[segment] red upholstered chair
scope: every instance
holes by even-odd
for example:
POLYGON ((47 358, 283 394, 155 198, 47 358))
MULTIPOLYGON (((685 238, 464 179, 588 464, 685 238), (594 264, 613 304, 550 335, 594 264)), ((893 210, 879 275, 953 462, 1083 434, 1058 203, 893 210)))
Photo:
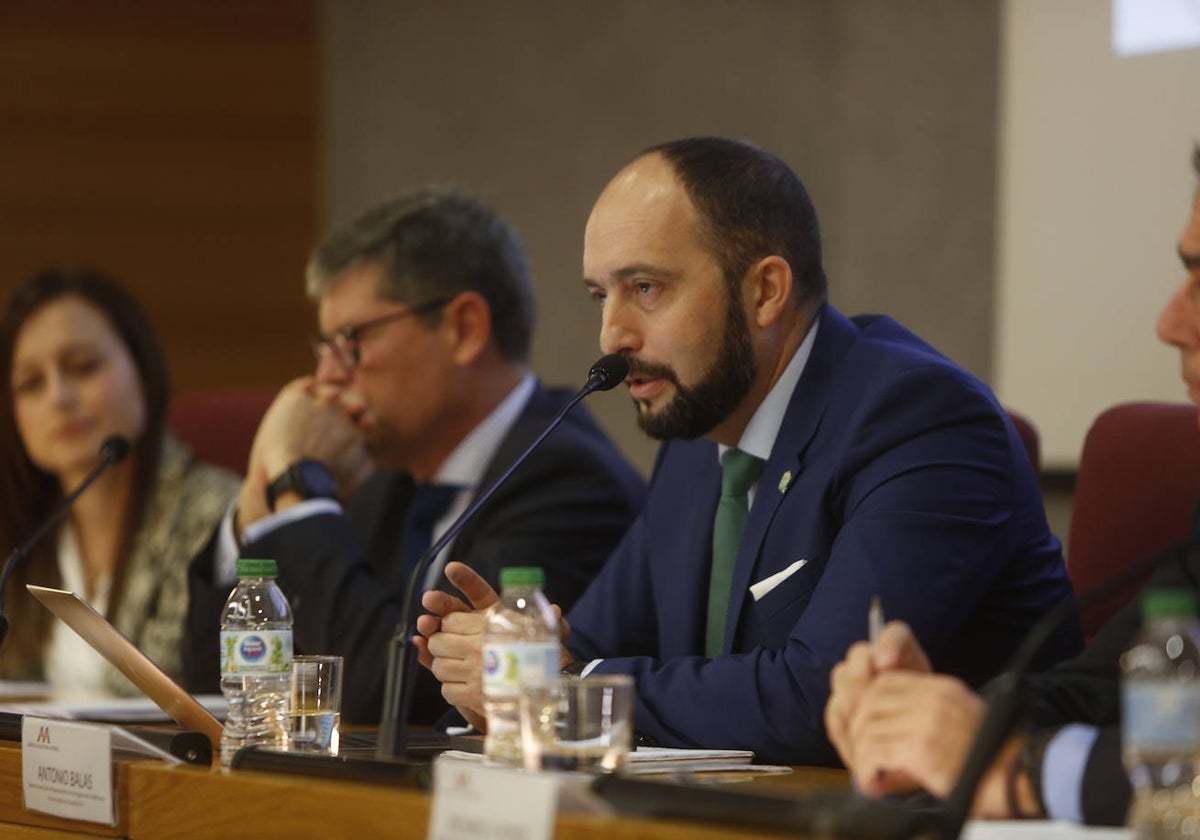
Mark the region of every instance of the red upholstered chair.
POLYGON ((1007 413, 1021 438, 1034 470, 1034 474, 1040 474, 1041 469, 1040 452, 1040 437, 1032 422, 1022 415, 1009 409, 1007 413))
POLYGON ((275 391, 255 389, 240 390, 216 390, 195 392, 181 396, 173 401, 168 413, 168 426, 179 439, 193 448, 200 459, 228 468, 239 474, 244 473, 256 430, 262 417, 274 398, 275 391))
MULTIPOLYGON (((1192 514, 1200 487, 1200 433, 1195 406, 1188 404, 1140 402, 1116 405, 1099 415, 1086 436, 1077 478, 1069 541, 1068 571, 1076 593, 1082 595, 1130 563, 1146 558, 1186 537, 1191 532, 1192 514)), ((1090 639, 1107 619, 1134 596, 1144 580, 1130 583, 1125 590, 1081 613, 1085 635, 1090 639)))

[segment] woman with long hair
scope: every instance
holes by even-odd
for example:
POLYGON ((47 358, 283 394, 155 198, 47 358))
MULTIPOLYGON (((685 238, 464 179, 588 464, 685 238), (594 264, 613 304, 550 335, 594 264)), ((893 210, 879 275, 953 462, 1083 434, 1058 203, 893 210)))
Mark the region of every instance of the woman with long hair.
POLYGON ((5 380, 0 399, 0 549, 7 557, 99 463, 101 443, 112 434, 124 435, 132 444, 128 458, 110 468, 79 498, 61 524, 38 543, 12 575, 4 598, 11 630, 0 652, 0 679, 45 680, 54 692, 134 693, 132 685, 26 593, 26 582, 69 589, 86 599, 173 677, 181 671, 179 647, 187 605, 187 563, 209 536, 239 487, 234 475, 198 461, 164 429, 169 395, 168 372, 152 327, 139 305, 118 285, 96 272, 50 272, 34 275, 14 293, 0 317, 0 366, 5 380))

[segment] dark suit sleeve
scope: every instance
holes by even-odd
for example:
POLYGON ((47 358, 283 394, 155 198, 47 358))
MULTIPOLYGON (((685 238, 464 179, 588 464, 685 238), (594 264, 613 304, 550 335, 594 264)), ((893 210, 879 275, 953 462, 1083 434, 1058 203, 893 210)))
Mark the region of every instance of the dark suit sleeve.
POLYGON ((220 619, 229 591, 213 586, 213 577, 217 544, 221 526, 219 522, 208 541, 198 555, 191 560, 188 570, 188 606, 182 643, 182 678, 186 689, 193 693, 213 694, 220 692, 219 671, 219 641, 220 619))
MULTIPOLYGON (((852 424, 857 428, 838 457, 820 497, 785 496, 771 527, 785 530, 803 505, 832 507, 835 533, 822 556, 802 546, 802 533, 792 545, 781 545, 769 568, 782 568, 799 555, 823 570, 808 596, 778 606, 774 614, 761 616, 758 626, 788 622, 785 638, 711 658, 692 655, 663 657, 654 649, 655 623, 668 621, 671 581, 658 580, 652 571, 670 547, 656 541, 656 531, 675 527, 656 519, 656 497, 686 479, 656 474, 645 513, 569 617, 573 627, 571 650, 580 659, 604 658, 597 671, 634 674, 638 690, 637 728, 667 746, 748 748, 766 762, 833 765, 838 761, 824 733, 823 712, 829 693, 829 671, 866 632, 867 605, 877 592, 890 616, 909 621, 937 664, 969 646, 980 651, 975 668, 1000 666, 1028 625, 1050 605, 1037 599, 1057 587, 1059 599, 1068 592, 1056 543, 1049 537, 1032 482, 1013 479, 1015 442, 991 400, 933 371, 895 377, 856 418, 826 417, 822 422, 852 424), (1050 543, 1031 548, 1028 567, 1014 568, 1013 558, 1026 555, 1022 538, 1042 534, 1050 543), (987 597, 1011 589, 1005 604, 992 604, 987 597)), ((688 523, 690 528, 711 528, 708 520, 688 523)))
POLYGON ((1121 747, 1121 734, 1118 726, 1109 726, 1100 730, 1087 761, 1081 791, 1081 803, 1085 824, 1119 826, 1125 824, 1131 796, 1131 786, 1122 764, 1121 747))
MULTIPOLYGON (((1103 727, 1120 724, 1120 657, 1132 644, 1141 623, 1140 605, 1136 594, 1130 601, 1107 621, 1084 652, 1028 679, 1028 695, 1031 701, 1035 723, 1046 728, 1071 723, 1084 723, 1103 727)), ((1200 557, 1195 549, 1178 549, 1170 562, 1151 577, 1145 588, 1199 588, 1197 570, 1200 565, 1200 557)))

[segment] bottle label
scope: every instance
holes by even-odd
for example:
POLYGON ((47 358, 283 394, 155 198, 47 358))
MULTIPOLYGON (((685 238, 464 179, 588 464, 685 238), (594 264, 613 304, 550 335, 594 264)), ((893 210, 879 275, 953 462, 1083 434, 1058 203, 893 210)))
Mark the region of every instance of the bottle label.
POLYGON ((523 688, 549 686, 557 678, 559 667, 559 644, 554 641, 542 642, 493 642, 484 644, 482 650, 483 672, 483 693, 490 697, 510 697, 519 695, 523 688))
POLYGON ((1127 747, 1152 750, 1185 749, 1200 746, 1200 686, 1194 682, 1158 681, 1132 681, 1124 683, 1123 692, 1123 739, 1127 747))
POLYGON ((220 670, 222 675, 282 674, 290 672, 293 653, 292 629, 279 630, 220 631, 220 670))

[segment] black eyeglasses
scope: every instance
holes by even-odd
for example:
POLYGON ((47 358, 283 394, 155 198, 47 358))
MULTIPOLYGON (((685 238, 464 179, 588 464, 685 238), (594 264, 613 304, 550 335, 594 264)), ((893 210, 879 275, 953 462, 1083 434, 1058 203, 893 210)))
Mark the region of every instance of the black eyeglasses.
POLYGON ((361 360, 360 342, 364 334, 368 331, 408 316, 416 316, 426 314, 448 304, 454 298, 448 297, 433 300, 351 326, 342 328, 327 336, 319 334, 312 339, 312 347, 315 359, 319 365, 327 350, 341 366, 348 371, 357 367, 361 360))

